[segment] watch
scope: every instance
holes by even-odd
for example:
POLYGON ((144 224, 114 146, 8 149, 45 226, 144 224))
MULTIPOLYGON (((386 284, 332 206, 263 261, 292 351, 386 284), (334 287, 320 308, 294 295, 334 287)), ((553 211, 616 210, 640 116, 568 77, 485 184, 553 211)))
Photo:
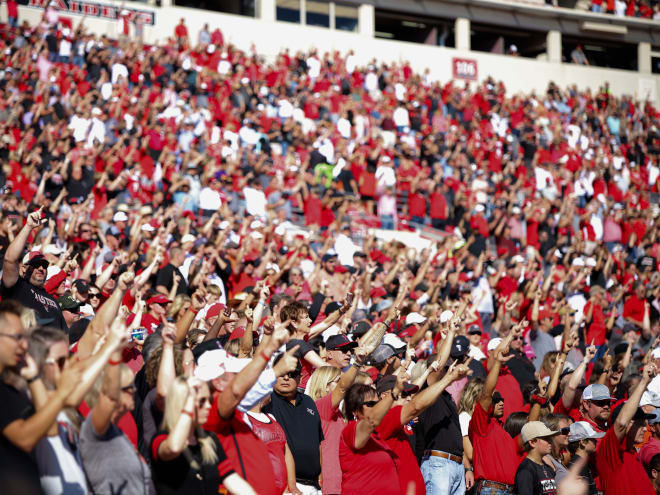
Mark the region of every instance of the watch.
POLYGON ((471 466, 469 467, 465 467, 465 471, 468 472, 473 472, 473 467, 471 466))

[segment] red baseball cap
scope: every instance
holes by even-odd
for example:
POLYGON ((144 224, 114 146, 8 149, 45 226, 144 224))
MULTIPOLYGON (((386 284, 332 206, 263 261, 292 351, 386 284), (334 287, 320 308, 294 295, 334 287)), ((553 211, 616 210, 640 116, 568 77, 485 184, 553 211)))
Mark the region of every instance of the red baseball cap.
POLYGON ((146 301, 147 305, 154 304, 154 303, 159 304, 167 304, 171 302, 171 300, 164 295, 160 294, 153 296, 146 301))
POLYGON ((207 311, 206 314, 206 319, 216 317, 223 311, 226 306, 224 304, 220 303, 216 303, 212 305, 211 305, 207 311))

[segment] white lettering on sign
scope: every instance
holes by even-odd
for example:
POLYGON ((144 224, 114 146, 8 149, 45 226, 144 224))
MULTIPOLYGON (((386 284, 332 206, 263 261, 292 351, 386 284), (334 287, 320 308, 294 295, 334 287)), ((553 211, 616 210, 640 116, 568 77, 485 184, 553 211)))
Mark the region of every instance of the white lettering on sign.
POLYGON ((452 62, 453 68, 452 66, 453 77, 455 78, 471 80, 477 80, 478 74, 477 61, 472 59, 454 58, 453 57, 452 62))

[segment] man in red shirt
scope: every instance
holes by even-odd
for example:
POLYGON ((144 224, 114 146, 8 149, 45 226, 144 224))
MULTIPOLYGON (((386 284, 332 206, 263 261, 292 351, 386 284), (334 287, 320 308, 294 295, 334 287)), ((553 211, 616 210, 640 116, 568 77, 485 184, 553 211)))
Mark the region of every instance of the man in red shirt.
MULTIPOLYGON (((512 331, 495 351, 495 358, 490 369, 479 401, 475 406, 469 426, 468 435, 473 447, 473 464, 477 493, 510 493, 513 488, 516 472, 522 453, 519 439, 512 438, 503 428, 502 419, 504 412, 504 398, 495 390, 502 365, 511 359, 514 355, 507 356, 509 346, 514 335, 512 331), (497 455, 491 454, 497 451, 497 455)), ((530 409, 529 421, 537 420, 541 408, 537 405, 530 409)))
POLYGON ((593 286, 590 290, 590 298, 584 308, 585 322, 587 326, 586 342, 593 343, 596 347, 600 348, 597 357, 600 357, 606 344, 606 331, 605 316, 603 310, 604 305, 605 307, 604 290, 601 286, 593 286))
POLYGON ((597 432, 602 432, 606 430, 611 411, 611 405, 614 400, 610 395, 609 389, 604 384, 591 384, 585 388, 582 394, 582 399, 580 407, 581 420, 586 421, 592 425, 597 432))
POLYGON ((646 299, 646 289, 644 283, 640 282, 636 282, 634 289, 634 293, 626 299, 624 306, 623 315, 624 318, 637 326, 642 327, 647 302, 646 299))
POLYGON ((646 423, 655 416, 643 412, 639 405, 642 394, 653 377, 656 373, 656 368, 654 364, 647 364, 644 368, 641 381, 634 390, 627 401, 615 409, 612 415, 613 424, 600 443, 596 452, 596 464, 601 480, 601 485, 605 495, 654 495, 655 491, 637 455, 634 445, 643 441, 646 423))

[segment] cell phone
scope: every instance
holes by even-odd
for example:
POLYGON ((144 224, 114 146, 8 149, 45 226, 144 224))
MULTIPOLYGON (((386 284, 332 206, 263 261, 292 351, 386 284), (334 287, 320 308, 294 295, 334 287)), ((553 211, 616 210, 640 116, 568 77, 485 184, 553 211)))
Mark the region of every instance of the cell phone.
POLYGON ((176 322, 175 318, 171 317, 167 317, 166 320, 167 322, 172 323, 176 323, 176 322))
POLYGON ((141 341, 145 339, 146 335, 146 328, 137 328, 132 331, 131 336, 131 340, 139 340, 141 341))

